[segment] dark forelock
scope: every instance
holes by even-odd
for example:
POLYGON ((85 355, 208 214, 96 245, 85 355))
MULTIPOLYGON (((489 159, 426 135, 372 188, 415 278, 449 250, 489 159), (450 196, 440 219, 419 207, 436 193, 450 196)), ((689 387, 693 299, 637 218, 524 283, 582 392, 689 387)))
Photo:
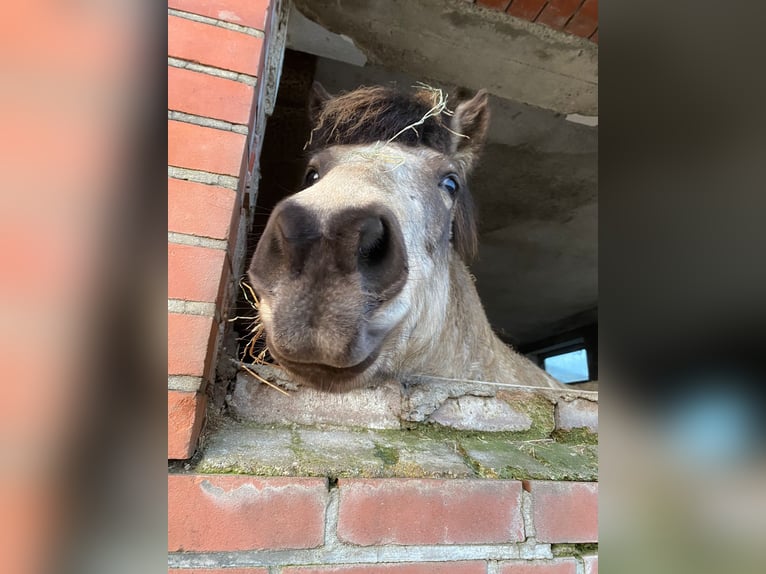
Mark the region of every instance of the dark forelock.
POLYGON ((424 89, 409 93, 403 92, 387 87, 364 87, 326 100, 313 118, 315 123, 307 149, 312 152, 334 145, 370 144, 379 141, 388 141, 396 136, 395 142, 410 146, 426 146, 445 154, 449 153, 451 137, 449 127, 449 118, 443 111, 427 118, 422 124, 415 125, 439 103, 438 92, 424 89))

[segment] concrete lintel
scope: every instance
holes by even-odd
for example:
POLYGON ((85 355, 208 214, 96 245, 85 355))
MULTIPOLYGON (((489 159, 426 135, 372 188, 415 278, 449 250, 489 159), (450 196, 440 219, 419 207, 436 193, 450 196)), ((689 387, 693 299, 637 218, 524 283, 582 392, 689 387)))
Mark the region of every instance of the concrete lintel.
POLYGON ((335 34, 303 15, 295 6, 291 3, 286 46, 291 49, 359 66, 363 66, 368 59, 363 52, 357 48, 352 39, 342 34, 335 34))
POLYGON ((363 52, 370 64, 404 72, 425 81, 462 86, 475 90, 483 88, 498 96, 565 114, 597 115, 598 46, 593 42, 537 24, 514 18, 502 12, 484 9, 459 0, 391 0, 387 2, 372 2, 360 0, 295 0, 296 8, 313 22, 339 36, 346 36, 363 52))

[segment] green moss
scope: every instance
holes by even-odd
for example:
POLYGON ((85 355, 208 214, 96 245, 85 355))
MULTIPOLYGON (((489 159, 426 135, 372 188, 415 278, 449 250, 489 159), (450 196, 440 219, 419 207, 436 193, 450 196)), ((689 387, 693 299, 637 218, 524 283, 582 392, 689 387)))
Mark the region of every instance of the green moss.
POLYGON ((561 442, 573 444, 598 444, 598 434, 593 432, 586 428, 576 428, 569 430, 556 429, 551 435, 557 442, 561 442))
POLYGON ((231 473, 267 476, 315 476, 383 478, 392 477, 432 477, 473 476, 490 479, 598 480, 598 449, 595 443, 576 444, 576 437, 589 438, 590 434, 570 434, 566 437, 574 442, 557 442, 549 438, 531 441, 519 440, 517 432, 466 432, 427 424, 413 430, 398 430, 328 431, 326 436, 315 428, 248 424, 243 434, 246 448, 238 448, 236 442, 217 442, 228 446, 209 457, 203 456, 194 470, 198 472, 225 474, 231 473), (285 455, 259 457, 259 448, 267 448, 272 444, 279 444, 285 455))
POLYGON ((563 543, 561 544, 551 544, 551 550, 554 557, 573 557, 580 558, 585 555, 590 555, 598 553, 598 543, 579 543, 575 544, 569 543, 563 543))
POLYGON ((437 473, 429 472, 416 463, 399 461, 388 469, 387 470, 391 473, 390 477, 419 478, 440 478, 443 476, 437 473))
POLYGON ((525 431, 528 436, 521 440, 528 440, 536 438, 546 438, 552 433, 555 427, 554 406, 552 402, 542 395, 530 393, 525 391, 513 391, 499 390, 496 395, 498 399, 502 400, 508 404, 513 408, 525 414, 531 419, 532 423, 531 427, 529 431, 525 431))
POLYGON ((461 445, 466 457, 474 468, 479 476, 489 478, 516 479, 536 479, 555 480, 560 478, 560 473, 544 463, 539 461, 523 450, 524 442, 502 440, 490 434, 485 437, 472 437, 461 440, 461 445))
POLYGON ((521 450, 528 454, 551 470, 555 480, 595 481, 598 477, 598 455, 597 448, 593 445, 571 445, 554 442, 528 443, 520 445, 521 450))
POLYGON ((399 453, 396 449, 389 446, 386 446, 379 443, 375 443, 375 447, 374 451, 375 455, 382 460, 385 465, 389 466, 398 464, 399 459, 399 453))
POLYGON ((251 464, 234 462, 226 465, 219 465, 207 464, 204 460, 196 466, 195 472, 205 474, 226 474, 249 475, 274 477, 275 476, 295 476, 295 470, 291 468, 268 466, 270 465, 251 464))
POLYGON ((493 432, 470 430, 459 430, 439 425, 435 423, 413 423, 406 431, 416 433, 423 437, 428 437, 437 440, 460 440, 464 438, 483 437, 489 434, 497 436, 500 439, 508 441, 514 441, 535 440, 541 438, 547 438, 550 434, 550 429, 543 428, 533 425, 529 430, 521 431, 497 431, 493 432))

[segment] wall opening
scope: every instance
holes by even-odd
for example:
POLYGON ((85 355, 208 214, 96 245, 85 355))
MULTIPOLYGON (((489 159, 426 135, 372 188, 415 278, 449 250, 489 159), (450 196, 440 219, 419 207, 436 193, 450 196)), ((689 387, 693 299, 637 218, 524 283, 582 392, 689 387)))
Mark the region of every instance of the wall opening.
MULTIPOLYGON (((480 242, 479 255, 471 270, 489 320, 499 336, 542 366, 539 351, 563 336, 571 340, 579 337, 588 356, 589 382, 597 378, 597 282, 596 278, 597 150, 597 128, 568 121, 564 115, 491 95, 491 127, 485 150, 469 184, 478 208, 480 242)), ((369 65, 363 67, 292 50, 286 50, 276 107, 268 122, 261 160, 261 180, 253 228, 248 247, 248 260, 276 202, 299 189, 307 158, 303 149, 310 132, 307 104, 312 81, 317 80, 331 93, 347 91, 362 85, 395 85, 407 89, 419 81, 431 82, 454 96, 473 93, 461 86, 411 76, 405 71, 369 65)))

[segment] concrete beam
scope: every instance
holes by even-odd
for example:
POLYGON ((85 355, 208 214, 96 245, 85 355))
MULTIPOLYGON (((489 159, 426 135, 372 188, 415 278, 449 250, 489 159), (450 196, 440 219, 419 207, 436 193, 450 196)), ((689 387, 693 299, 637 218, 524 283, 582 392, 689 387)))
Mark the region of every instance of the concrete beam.
POLYGON ((475 90, 483 88, 498 96, 565 114, 597 116, 598 46, 590 41, 459 0, 391 0, 384 2, 365 0, 294 0, 295 7, 305 16, 328 31, 348 39, 363 52, 369 63, 404 72, 427 82, 453 84, 475 90))

